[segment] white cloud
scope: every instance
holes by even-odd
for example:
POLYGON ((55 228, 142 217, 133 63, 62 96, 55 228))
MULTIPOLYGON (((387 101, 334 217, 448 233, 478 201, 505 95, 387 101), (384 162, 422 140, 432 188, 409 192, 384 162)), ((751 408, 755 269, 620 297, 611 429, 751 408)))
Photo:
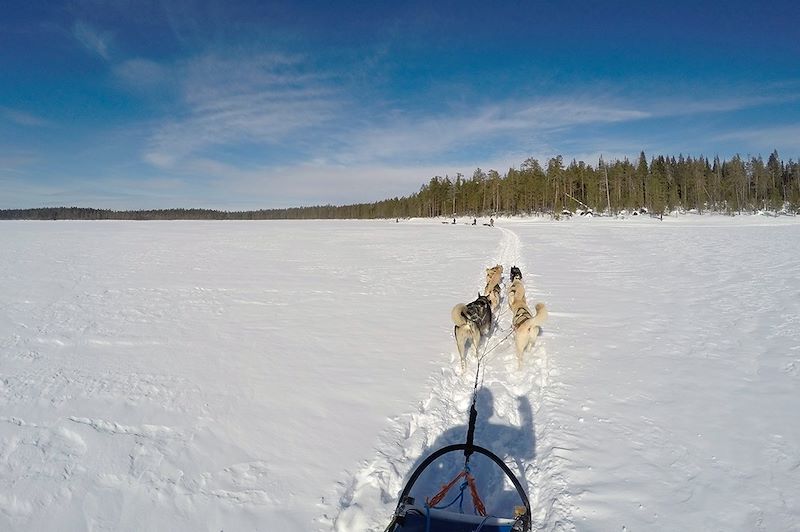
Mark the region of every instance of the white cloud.
POLYGON ((109 33, 99 31, 82 21, 77 21, 73 26, 72 32, 74 37, 88 50, 107 60, 110 58, 109 53, 109 45, 111 38, 109 33))
POLYGON ((734 141, 746 144, 745 149, 749 149, 755 152, 770 152, 774 149, 778 149, 779 153, 783 151, 787 156, 796 157, 800 149, 800 124, 794 124, 769 127, 748 127, 715 136, 715 140, 722 141, 734 141))
POLYGON ((7 119, 19 125, 37 127, 50 125, 49 121, 27 112, 5 107, 0 107, 0 113, 7 119))
MULTIPOLYGON (((704 113, 720 113, 783 102, 792 97, 765 95, 728 97, 689 98, 679 94, 626 97, 611 89, 586 90, 565 95, 511 99, 456 108, 443 103, 440 110, 426 111, 427 104, 387 111, 387 102, 360 101, 358 90, 344 85, 331 74, 314 70, 307 57, 284 54, 206 54, 175 66, 183 111, 162 122, 153 132, 143 157, 149 164, 176 174, 216 180, 221 190, 254 199, 253 207, 285 197, 284 204, 371 201, 379 198, 407 194, 434 175, 462 173, 469 176, 476 167, 504 172, 532 155, 543 162, 560 152, 568 163, 573 157, 594 165, 601 154, 607 159, 637 156, 639 151, 669 151, 657 127, 658 119, 704 113), (603 126, 648 120, 650 133, 633 135, 603 126), (239 163, 214 157, 218 147, 245 154, 239 163), (279 164, 270 152, 291 149, 294 162, 279 164)), ((137 65, 146 71, 153 65, 137 65)))
POLYGON ((165 167, 209 147, 241 144, 276 144, 301 131, 320 126, 335 116, 337 105, 334 96, 335 91, 322 82, 320 76, 303 72, 304 65, 296 58, 279 54, 264 54, 242 59, 230 59, 210 54, 196 59, 180 67, 182 96, 186 111, 183 116, 172 118, 157 128, 150 141, 145 157, 148 162, 165 167))
POLYGON ((643 119, 652 116, 646 112, 626 107, 611 101, 585 101, 579 97, 546 98, 532 101, 509 101, 485 105, 476 109, 460 114, 447 113, 422 119, 402 118, 353 132, 348 149, 336 155, 335 159, 342 163, 434 157, 438 155, 450 159, 463 156, 454 153, 472 145, 478 145, 484 151, 496 145, 504 145, 506 149, 520 149, 519 143, 541 145, 547 142, 545 138, 553 131, 581 124, 601 124, 643 119))
POLYGON ((208 201, 199 196, 191 185, 182 180, 173 177, 127 178, 84 179, 69 175, 51 175, 52 180, 48 183, 42 183, 25 176, 15 176, 5 175, 0 160, 0 189, 4 190, 4 194, 0 196, 0 208, 28 208, 66 206, 119 209, 141 209, 197 206, 197 202, 208 201))
POLYGON ((181 171, 188 177, 203 176, 203 181, 207 186, 216 191, 214 207, 222 209, 261 208, 274 208, 305 205, 371 202, 397 196, 406 196, 417 191, 421 185, 436 176, 455 178, 457 172, 469 178, 478 165, 485 170, 496 169, 502 173, 512 166, 517 165, 523 160, 514 156, 476 163, 472 161, 458 164, 396 165, 367 164, 343 165, 318 161, 279 166, 264 166, 246 169, 208 159, 194 159, 185 161, 181 171))
MULTIPOLYGON (((143 156, 145 161, 162 168, 173 168, 182 161, 208 155, 210 149, 242 145, 263 146, 265 153, 282 145, 290 146, 294 152, 305 152, 305 160, 319 159, 333 165, 419 164, 423 160, 451 161, 463 158, 462 151, 470 145, 480 146, 483 157, 505 141, 523 139, 527 150, 531 140, 558 129, 588 123, 610 123, 648 118, 652 114, 608 99, 581 96, 486 103, 470 110, 447 109, 420 117, 406 113, 377 111, 383 102, 358 101, 358 92, 336 84, 332 75, 313 70, 307 60, 300 56, 275 53, 233 57, 209 53, 178 66, 182 101, 186 111, 181 115, 174 115, 157 127, 143 156)), ((521 150, 520 146, 506 146, 505 149, 521 150)))
POLYGON ((668 116, 687 115, 707 113, 721 113, 746 109, 769 105, 786 103, 800 99, 800 95, 793 94, 775 95, 762 94, 732 97, 719 96, 706 99, 691 99, 669 98, 651 103, 655 116, 668 116))
MULTIPOLYGON (((796 96, 759 96, 686 100, 676 97, 639 99, 629 102, 601 94, 586 96, 577 94, 552 98, 541 98, 528 101, 508 101, 489 104, 461 114, 446 113, 421 119, 397 118, 380 125, 367 127, 353 132, 348 148, 334 157, 338 161, 344 163, 372 160, 392 160, 396 158, 433 157, 474 145, 483 148, 499 145, 518 151, 522 148, 543 153, 548 146, 556 153, 573 152, 559 146, 559 139, 569 132, 571 127, 585 125, 600 125, 705 113, 720 113, 790 101, 796 96)), ((635 153, 646 147, 647 139, 614 139, 614 145, 600 145, 592 139, 581 136, 581 143, 597 146, 597 151, 582 149, 580 153, 597 155, 604 150, 623 153, 616 145, 632 146, 635 153)))
POLYGON ((12 175, 24 174, 27 168, 32 164, 38 161, 40 157, 32 152, 28 152, 10 151, 11 152, 0 151, 0 177, 12 175))
POLYGON ((119 64, 114 66, 114 75, 127 87, 140 91, 146 91, 161 88, 165 83, 170 82, 172 78, 168 68, 156 62, 141 58, 135 58, 124 61, 119 64))

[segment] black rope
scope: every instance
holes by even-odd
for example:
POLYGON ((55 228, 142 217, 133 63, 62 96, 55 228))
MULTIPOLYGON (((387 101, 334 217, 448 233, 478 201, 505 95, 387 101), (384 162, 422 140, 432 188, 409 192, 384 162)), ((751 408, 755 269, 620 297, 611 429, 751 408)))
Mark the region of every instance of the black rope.
POLYGON ((478 387, 483 385, 483 379, 480 378, 481 372, 481 363, 487 355, 495 349, 509 337, 513 332, 513 328, 502 339, 489 349, 485 345, 483 354, 478 359, 471 403, 470 410, 468 428, 466 439, 466 445, 464 449, 465 463, 465 469, 468 468, 470 457, 473 452, 474 442, 474 435, 477 417, 477 413, 476 404, 478 387))
MULTIPOLYGON (((483 379, 480 377, 481 373, 481 363, 487 355, 495 349, 509 337, 513 332, 513 326, 508 333, 489 350, 485 344, 483 354, 479 356, 476 371, 475 380, 473 388, 472 400, 470 408, 469 420, 465 446, 464 450, 465 462, 465 469, 468 468, 469 461, 474 448, 474 435, 477 417, 477 411, 476 407, 477 393, 480 378, 480 386, 483 387, 483 379)), ((504 307, 496 317, 496 321, 505 313, 506 309, 504 307)))
POLYGON ((473 396, 473 401, 470 410, 469 421, 466 444, 464 451, 465 459, 465 467, 467 466, 471 455, 473 451, 474 434, 477 416, 477 411, 475 407, 475 396, 473 396))
POLYGON ((470 408, 469 420, 466 441, 466 447, 464 448, 465 464, 465 470, 468 466, 470 457, 473 452, 474 432, 477 418, 476 401, 481 358, 479 358, 476 370, 475 382, 473 388, 472 400, 470 408))
POLYGON ((495 344, 492 348, 484 350, 484 354, 479 358, 479 363, 490 353, 500 345, 508 338, 514 333, 513 326, 506 335, 495 344))

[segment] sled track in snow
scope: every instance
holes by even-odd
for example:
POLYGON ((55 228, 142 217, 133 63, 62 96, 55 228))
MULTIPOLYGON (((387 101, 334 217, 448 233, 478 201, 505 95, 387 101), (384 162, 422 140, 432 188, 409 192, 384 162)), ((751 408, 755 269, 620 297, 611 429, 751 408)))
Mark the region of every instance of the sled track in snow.
MULTIPOLYGON (((531 502, 534 530, 560 531, 573 530, 569 498, 549 436, 557 427, 547 420, 548 381, 551 373, 546 347, 547 323, 543 327, 545 332, 526 353, 522 370, 518 370, 513 337, 503 339, 511 330, 511 317, 505 296, 509 269, 513 264, 521 267, 530 305, 539 301, 536 272, 528 269, 522 260, 520 239, 513 231, 498 227, 502 235, 493 263, 504 265, 502 300, 495 328, 481 348, 481 354, 492 348, 481 365, 483 388, 491 391, 493 416, 479 405, 477 443, 488 447, 502 456, 507 450, 509 455, 505 460, 526 487, 531 502), (484 436, 488 441, 480 441, 481 427, 490 427, 484 436), (525 451, 526 455, 521 461, 515 451, 525 451), (501 444, 491 439, 504 440, 501 444)), ((392 418, 390 427, 379 436, 375 455, 347 482, 340 485, 338 502, 323 507, 324 516, 319 519, 320 530, 348 531, 383 531, 397 503, 396 498, 415 463, 444 443, 455 443, 442 440, 455 436, 450 429, 463 427, 467 419, 477 362, 470 346, 466 372, 461 374, 458 353, 453 344, 449 363, 429 380, 431 395, 419 404, 417 410, 392 418)), ((483 268, 488 265, 480 265, 480 275, 466 293, 484 285, 483 268)))

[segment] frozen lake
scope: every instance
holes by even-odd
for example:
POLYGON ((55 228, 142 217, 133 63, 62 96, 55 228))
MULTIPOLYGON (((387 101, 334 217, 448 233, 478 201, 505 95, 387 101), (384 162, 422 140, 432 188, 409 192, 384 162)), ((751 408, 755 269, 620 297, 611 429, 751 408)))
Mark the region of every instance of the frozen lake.
MULTIPOLYGON (((449 315, 453 304, 471 301, 484 284, 484 268, 497 263, 521 266, 530 302, 545 301, 551 316, 519 372, 511 340, 501 343, 486 363, 484 400, 475 441, 502 455, 526 483, 539 530, 789 530, 800 520, 800 253, 800 224, 789 218, 683 216, 677 219, 499 220, 495 228, 442 224, 437 221, 179 222, 2 222, 0 236, 0 530, 384 530, 408 471, 428 451, 463 434, 475 370, 474 357, 461 376, 449 315)), ((506 311, 489 346, 504 337, 511 320, 506 311)))

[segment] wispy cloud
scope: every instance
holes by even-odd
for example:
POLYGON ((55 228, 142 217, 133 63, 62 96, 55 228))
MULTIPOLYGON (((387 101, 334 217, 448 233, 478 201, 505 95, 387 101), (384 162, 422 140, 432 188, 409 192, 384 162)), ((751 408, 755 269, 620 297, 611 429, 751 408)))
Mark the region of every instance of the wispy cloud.
POLYGON ((298 132, 319 126, 333 118, 336 113, 335 89, 323 82, 321 76, 304 71, 304 65, 298 58, 280 54, 263 54, 242 59, 232 59, 210 54, 181 65, 181 91, 185 112, 180 116, 174 116, 157 128, 152 137, 144 159, 160 167, 168 167, 181 159, 210 147, 243 143, 253 145, 275 144, 288 140, 298 132))
POLYGON ((72 30, 73 36, 89 51, 94 53, 106 60, 110 60, 109 47, 111 36, 109 33, 99 31, 83 21, 78 20, 74 24, 72 30))
POLYGON ((31 152, 4 152, 0 151, 0 178, 4 176, 19 175, 24 174, 29 166, 39 160, 39 156, 31 152))
MULTIPOLYGON (((482 150, 503 144, 505 149, 515 149, 519 143, 531 144, 532 140, 544 137, 548 132, 583 124, 603 124, 643 119, 650 117, 650 113, 627 107, 611 101, 587 101, 579 97, 544 98, 532 101, 511 101, 489 104, 464 112, 446 112, 420 119, 400 117, 376 126, 369 126, 354 132, 348 149, 336 155, 336 159, 342 163, 403 159, 437 156, 445 159, 462 156, 455 153, 474 145, 482 145, 482 150)), ((537 143, 546 142, 538 139, 537 143)))
POLYGON ((113 67, 113 71, 115 76, 123 85, 136 91, 149 91, 163 88, 165 84, 173 82, 174 77, 169 68, 154 61, 142 58, 133 58, 122 62, 113 67))
POLYGON ((738 143, 743 143, 756 151, 770 151, 774 149, 785 152, 789 152, 789 155, 796 155, 800 150, 800 124, 793 124, 768 127, 748 127, 715 136, 715 140, 722 141, 734 141, 738 143))
POLYGON ((117 74, 133 83, 138 79, 162 79, 164 72, 173 69, 181 107, 152 131, 143 158, 159 170, 218 182, 220 190, 238 190, 242 196, 276 201, 281 197, 298 202, 365 201, 397 194, 407 194, 432 175, 471 173, 476 166, 504 171, 531 156, 544 160, 558 153, 594 164, 601 154, 608 158, 636 156, 640 150, 668 150, 656 124, 665 118, 729 112, 788 102, 796 96, 790 94, 690 97, 686 91, 626 97, 613 87, 582 88, 573 93, 467 103, 415 102, 395 108, 386 101, 360 100, 359 90, 332 72, 318 70, 306 56, 280 53, 250 54, 230 51, 204 54, 169 68, 140 59, 120 67, 117 74), (628 133, 613 126, 646 121, 648 134, 628 133), (279 156, 291 150, 291 157, 279 156))
POLYGON ((685 99, 679 95, 642 97, 625 99, 617 95, 598 93, 588 94, 584 93, 559 96, 496 102, 460 112, 445 112, 420 119, 397 118, 383 125, 367 128, 355 134, 357 140, 351 144, 353 151, 341 154, 343 162, 368 158, 389 159, 406 155, 416 157, 448 153, 460 147, 501 145, 518 151, 522 147, 541 153, 548 147, 560 152, 566 147, 561 139, 574 139, 568 142, 573 145, 579 139, 585 147, 576 153, 596 155, 600 153, 619 150, 620 145, 633 146, 634 152, 646 147, 647 140, 640 137, 633 139, 614 139, 606 135, 601 144, 583 134, 570 134, 576 127, 591 126, 601 127, 608 125, 689 115, 723 113, 788 102, 798 99, 796 95, 762 95, 735 97, 685 99), (588 146, 597 146, 597 151, 587 151, 588 146))
POLYGON ((672 116, 711 113, 722 113, 778 104, 783 104, 800 100, 800 94, 763 94, 759 95, 749 95, 733 97, 727 97, 721 96, 704 99, 685 99, 673 97, 660 99, 652 104, 655 116, 672 116))
POLYGON ((236 166, 205 159, 198 159, 186 162, 185 173, 192 175, 207 175, 209 186, 215 190, 219 208, 256 208, 333 203, 347 203, 373 201, 389 197, 409 194, 418 188, 420 183, 435 175, 443 176, 450 171, 446 165, 397 165, 393 166, 377 165, 340 165, 318 162, 301 163, 282 166, 265 166, 243 169, 236 166), (238 206, 231 203, 231 198, 237 198, 238 206), (244 205, 241 198, 246 198, 244 205))
POLYGON ((306 149, 304 164, 318 162, 335 167, 393 165, 404 167, 429 163, 458 163, 465 160, 464 151, 472 145, 480 150, 469 161, 497 159, 495 151, 523 151, 520 141, 530 150, 532 144, 543 145, 548 132, 583 124, 603 124, 645 119, 650 113, 614 102, 562 97, 488 104, 467 110, 447 109, 421 117, 402 113, 379 113, 365 104, 358 115, 351 114, 358 105, 341 92, 330 87, 325 76, 301 73, 300 60, 274 55, 244 65, 207 57, 187 67, 184 85, 184 100, 189 110, 185 116, 162 124, 152 138, 144 159, 161 168, 173 167, 179 160, 195 159, 208 148, 240 143, 277 145, 287 143, 306 149))
POLYGON ((52 175, 48 182, 33 180, 26 176, 5 174, 0 158, 0 189, 4 190, 4 194, 0 195, 0 209, 69 206, 118 209, 145 208, 165 208, 185 206, 213 206, 193 184, 172 177, 132 178, 117 178, 87 179, 68 174, 52 175))
POLYGON ((52 125, 49 121, 33 114, 23 111, 6 107, 0 107, 0 114, 8 120, 22 126, 38 127, 52 125))

